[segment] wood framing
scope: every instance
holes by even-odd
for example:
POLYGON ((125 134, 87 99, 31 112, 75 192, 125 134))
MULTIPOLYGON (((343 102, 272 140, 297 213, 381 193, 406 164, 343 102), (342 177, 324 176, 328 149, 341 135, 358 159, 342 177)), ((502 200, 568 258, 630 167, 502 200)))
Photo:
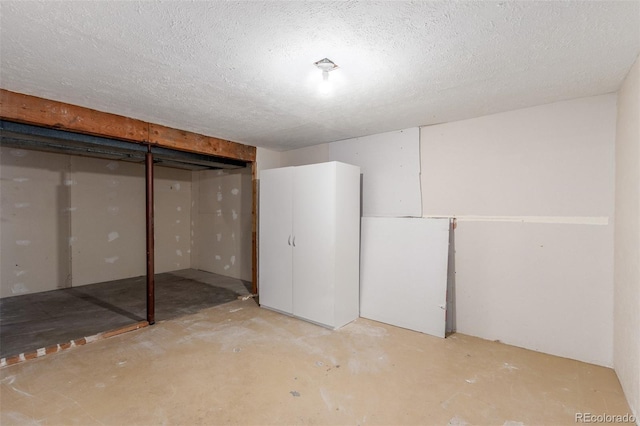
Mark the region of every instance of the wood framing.
POLYGON ((75 347, 84 345, 93 342, 105 339, 142 328, 149 326, 148 321, 142 321, 112 330, 81 338, 35 350, 0 359, 0 368, 19 363, 28 360, 33 359, 53 353, 60 352, 75 347))
POLYGON ((182 130, 175 129, 114 114, 94 110, 87 108, 0 89, 0 119, 21 123, 138 143, 150 144, 171 149, 198 153, 237 160, 250 163, 252 170, 253 193, 252 220, 252 270, 253 292, 257 293, 257 278, 256 177, 256 147, 182 130))
POLYGON ((68 131, 141 143, 150 143, 167 148, 211 155, 254 163, 256 156, 256 147, 167 127, 122 116, 73 105, 0 89, 0 118, 5 120, 64 130, 68 131))
POLYGON ((148 124, 142 121, 73 105, 8 91, 0 88, 0 117, 6 120, 81 133, 137 142, 146 142, 148 135, 148 124))
POLYGON ((256 149, 255 147, 207 136, 150 123, 149 126, 149 142, 163 147, 200 153, 222 157, 247 161, 255 161, 256 149))

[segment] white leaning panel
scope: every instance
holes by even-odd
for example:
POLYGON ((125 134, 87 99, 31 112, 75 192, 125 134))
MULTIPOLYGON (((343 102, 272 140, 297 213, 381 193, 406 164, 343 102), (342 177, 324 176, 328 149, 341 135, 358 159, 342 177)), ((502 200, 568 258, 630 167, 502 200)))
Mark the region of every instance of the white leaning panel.
POLYGON ((364 217, 362 223, 360 301, 360 316, 366 318, 417 331, 444 338, 446 327, 446 302, 449 226, 449 219, 401 218, 380 218, 364 217))
POLYGON ((420 183, 420 133, 419 128, 410 128, 405 130, 390 132, 335 142, 329 144, 329 156, 331 161, 338 161, 359 166, 363 177, 362 191, 363 205, 363 216, 390 217, 422 217, 422 205, 420 183))

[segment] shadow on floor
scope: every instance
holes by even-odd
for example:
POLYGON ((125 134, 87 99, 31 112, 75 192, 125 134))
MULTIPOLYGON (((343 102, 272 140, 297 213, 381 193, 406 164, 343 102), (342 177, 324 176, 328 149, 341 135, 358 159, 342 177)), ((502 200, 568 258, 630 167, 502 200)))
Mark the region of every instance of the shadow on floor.
MULTIPOLYGON (((0 299, 0 358, 7 357, 126 326, 146 319, 146 278, 142 276, 132 278, 0 299)), ((251 284, 244 281, 202 271, 189 269, 155 275, 155 320, 160 321, 172 319, 235 300, 239 295, 248 295, 251 284)))

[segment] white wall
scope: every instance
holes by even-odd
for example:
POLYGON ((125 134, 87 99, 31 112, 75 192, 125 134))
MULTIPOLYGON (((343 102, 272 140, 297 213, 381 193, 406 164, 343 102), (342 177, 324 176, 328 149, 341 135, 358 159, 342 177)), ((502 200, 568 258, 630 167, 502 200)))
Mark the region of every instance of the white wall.
POLYGON ((192 209, 193 239, 193 267, 199 269, 249 281, 252 279, 251 251, 252 231, 252 193, 251 168, 229 170, 207 170, 193 173, 193 205, 192 209))
MULTIPOLYGON (((4 297, 144 275, 146 271, 144 165, 100 159, 15 149, 3 147, 1 151, 0 181, 2 214, 0 231, 1 259, 0 297, 4 297)), ((158 273, 190 267, 191 171, 155 167, 155 191, 156 269, 158 273)))
POLYGON ((264 148, 258 147, 256 151, 256 158, 257 176, 259 180, 260 171, 273 168, 281 167, 281 159, 282 153, 264 148))
MULTIPOLYGON (((462 121, 421 128, 421 179, 424 216, 459 216, 456 234, 456 263, 457 331, 557 355, 608 366, 613 362, 613 244, 614 150, 616 110, 616 95, 603 95, 540 106, 462 121)), ((324 147, 283 152, 282 166, 328 161, 324 147)))
POLYGON ((339 141, 329 144, 329 159, 359 166, 361 171, 362 215, 366 217, 420 217, 422 213, 420 181, 420 131, 418 127, 406 129, 339 141))
POLYGON ((321 144, 294 150, 286 151, 280 154, 281 162, 280 167, 294 166, 298 166, 325 162, 329 161, 329 144, 321 144))
MULTIPOLYGON (((355 138, 282 152, 280 156, 280 167, 305 165, 330 161, 338 161, 359 166, 362 174, 362 204, 363 216, 412 217, 421 217, 419 134, 419 128, 412 128, 355 138)), ((259 154, 258 165, 261 159, 259 154)))
POLYGON ((615 233, 614 344, 614 366, 631 407, 636 416, 640 415, 640 59, 638 59, 626 78, 618 94, 618 112, 616 146, 616 164, 615 233))
POLYGON ((458 332, 606 366, 612 366, 613 298, 613 226, 615 107, 616 95, 602 95, 421 128, 423 207, 425 216, 459 216, 459 225, 455 232, 456 263, 456 323, 458 332))
POLYGON ((455 232, 456 296, 456 325, 459 332, 543 352, 611 367, 612 359, 612 295, 611 226, 603 226, 536 223, 484 222, 459 222, 455 232))
POLYGON ((613 192, 615 117, 615 95, 605 95, 567 101, 422 128, 422 165, 423 211, 430 215, 547 216, 562 216, 611 217, 613 212, 613 192))

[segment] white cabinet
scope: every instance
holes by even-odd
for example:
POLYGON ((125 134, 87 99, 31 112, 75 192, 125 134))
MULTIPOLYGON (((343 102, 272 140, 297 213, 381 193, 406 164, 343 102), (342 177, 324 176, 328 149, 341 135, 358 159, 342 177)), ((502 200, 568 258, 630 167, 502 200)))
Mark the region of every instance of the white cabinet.
POLYGON ((338 162, 330 162, 303 166, 264 170, 260 175, 259 224, 259 301, 261 306, 332 328, 338 328, 357 318, 359 314, 359 250, 360 228, 360 171, 358 167, 338 162))

